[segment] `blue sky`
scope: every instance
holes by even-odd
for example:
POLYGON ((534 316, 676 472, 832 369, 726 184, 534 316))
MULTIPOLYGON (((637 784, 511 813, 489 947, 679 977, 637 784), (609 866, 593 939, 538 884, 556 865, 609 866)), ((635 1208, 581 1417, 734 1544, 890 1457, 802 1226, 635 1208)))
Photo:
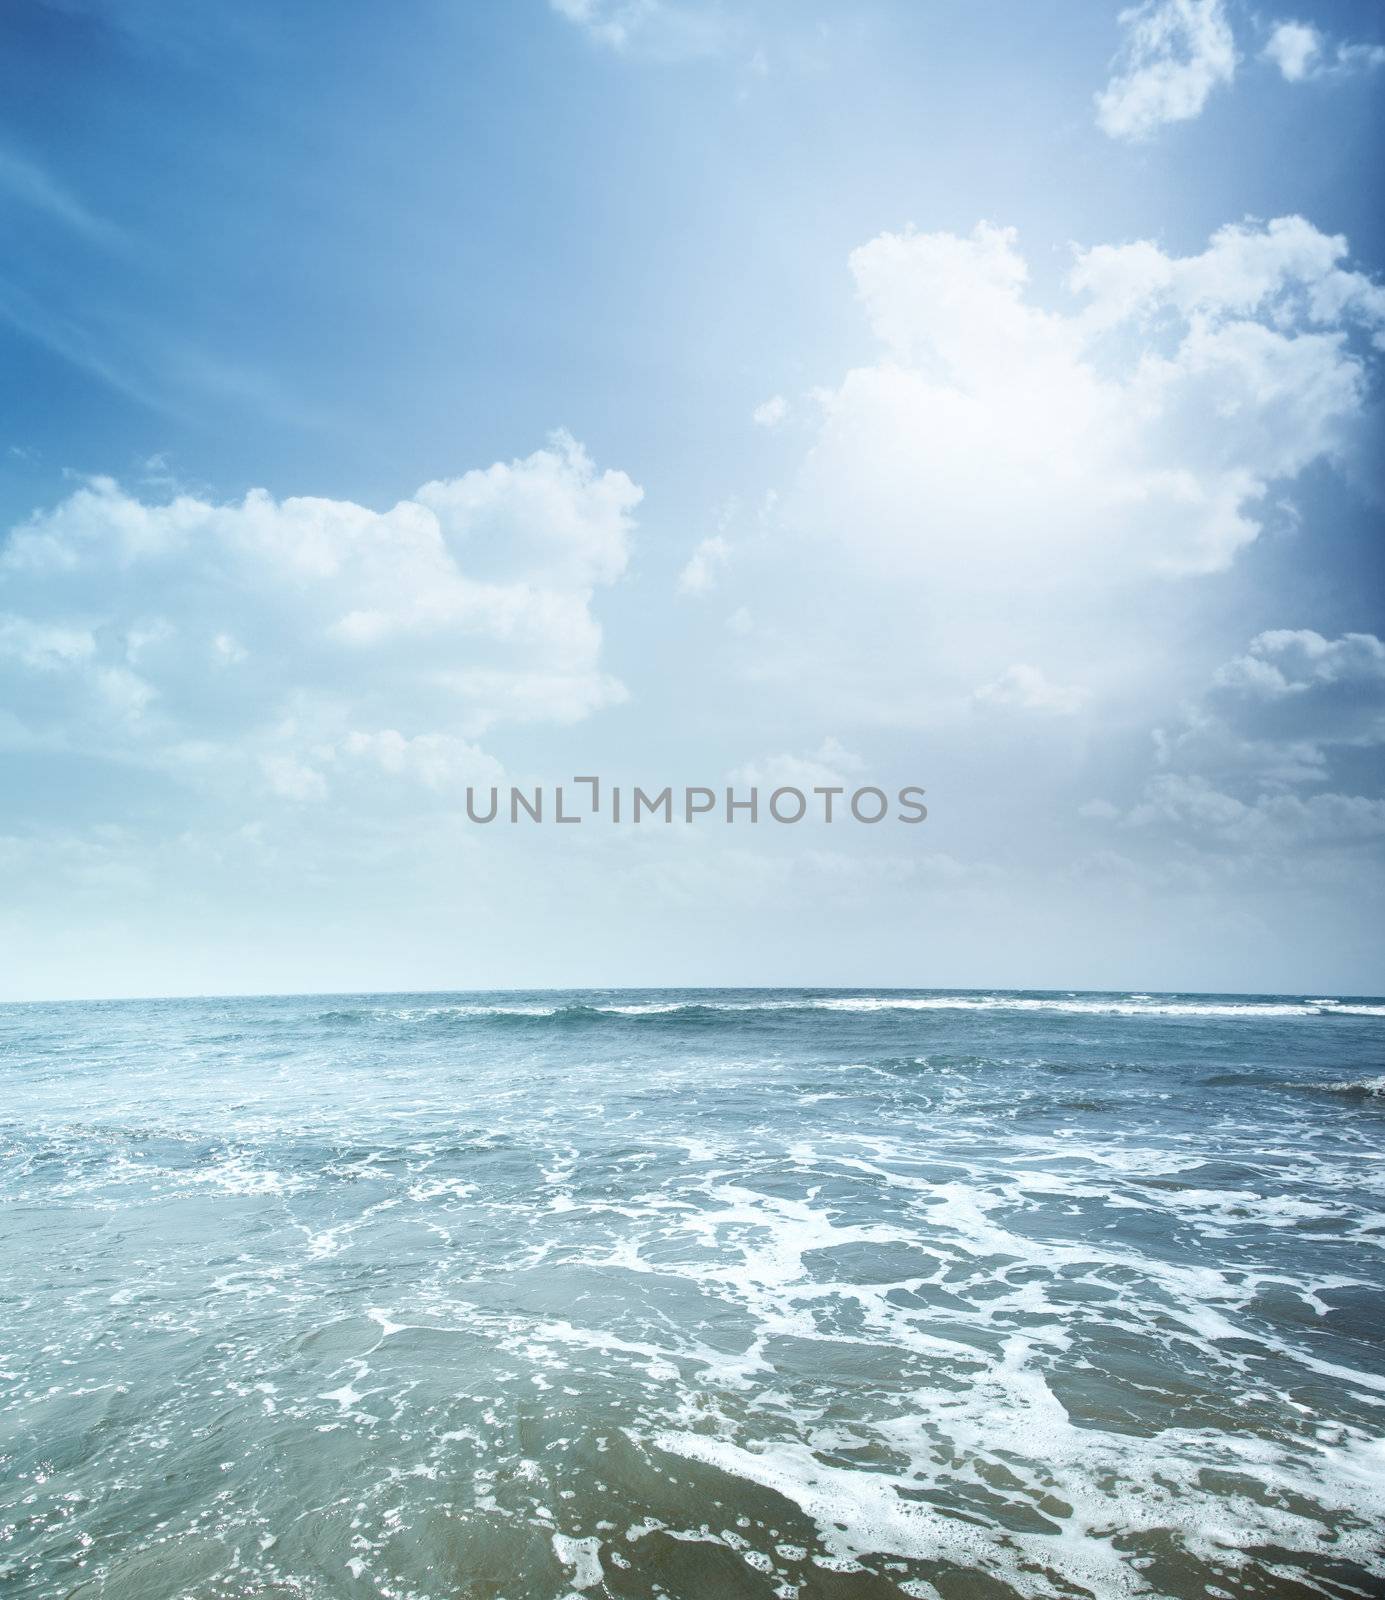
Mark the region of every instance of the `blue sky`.
POLYGON ((772 982, 1378 990, 1385 700, 1378 405, 1385 269, 1378 168, 1385 39, 1379 7, 1158 4, 710 5, 669 0, 212 6, 141 0, 23 0, 5 9, 0 122, 0 886, 0 993, 36 995, 569 983, 772 982), (922 829, 476 831, 459 817, 465 782, 557 782, 583 770, 654 785, 846 778, 927 785, 932 813, 922 829))

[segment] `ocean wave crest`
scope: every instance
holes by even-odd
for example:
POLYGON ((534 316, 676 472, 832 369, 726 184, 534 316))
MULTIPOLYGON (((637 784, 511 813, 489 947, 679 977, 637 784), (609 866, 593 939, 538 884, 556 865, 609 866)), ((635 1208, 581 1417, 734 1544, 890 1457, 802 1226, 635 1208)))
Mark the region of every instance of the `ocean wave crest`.
POLYGON ((333 1025, 368 1020, 447 1026, 474 1022, 579 1024, 603 1019, 696 1021, 768 1013, 841 1013, 858 1015, 947 1011, 1145 1018, 1236 1019, 1251 1021, 1322 1017, 1385 1017, 1385 1004, 1363 1001, 1230 998, 1132 995, 932 994, 916 995, 891 994, 687 999, 605 1002, 591 998, 487 1001, 448 1001, 360 1010, 341 1009, 322 1013, 318 1020, 333 1025))

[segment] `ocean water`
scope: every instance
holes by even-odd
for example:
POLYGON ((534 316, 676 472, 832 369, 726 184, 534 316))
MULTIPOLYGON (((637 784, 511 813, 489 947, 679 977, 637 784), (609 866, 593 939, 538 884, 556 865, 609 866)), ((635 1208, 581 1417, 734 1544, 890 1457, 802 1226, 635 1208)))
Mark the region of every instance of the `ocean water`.
POLYGON ((0 1006, 0 1595, 48 1600, 652 1597, 1220 1597, 1380 1596, 1385 1586, 1385 1003, 1321 998, 786 991, 643 991, 130 1002, 0 1006))

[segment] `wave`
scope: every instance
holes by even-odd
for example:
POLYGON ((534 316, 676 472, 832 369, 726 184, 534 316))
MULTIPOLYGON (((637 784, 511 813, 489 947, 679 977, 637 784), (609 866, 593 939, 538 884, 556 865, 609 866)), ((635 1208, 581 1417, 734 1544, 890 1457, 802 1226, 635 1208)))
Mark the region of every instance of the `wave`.
POLYGON ((1323 999, 1232 999, 1127 995, 1090 995, 940 994, 804 995, 781 997, 624 1000, 568 999, 441 1001, 426 1004, 331 1010, 318 1015, 321 1024, 350 1024, 368 1020, 447 1026, 477 1022, 553 1023, 571 1025, 604 1020, 702 1022, 767 1013, 903 1014, 936 1011, 1148 1018, 1224 1019, 1254 1021, 1323 1017, 1385 1018, 1385 1003, 1323 999))
POLYGON ((1317 1083, 1302 1083, 1290 1085, 1296 1089, 1310 1092, 1325 1093, 1361 1100, 1385 1099, 1385 1074, 1378 1077, 1317 1083))
POLYGON ((814 1008, 845 1011, 948 1010, 1043 1012, 1079 1015, 1110 1015, 1140 1017, 1276 1018, 1333 1014, 1385 1016, 1385 1006, 1354 1007, 1336 1003, 1281 1001, 1241 1001, 1155 1000, 1143 998, 1061 998, 1010 996, 933 996, 912 998, 888 997, 851 997, 804 1002, 814 1008))

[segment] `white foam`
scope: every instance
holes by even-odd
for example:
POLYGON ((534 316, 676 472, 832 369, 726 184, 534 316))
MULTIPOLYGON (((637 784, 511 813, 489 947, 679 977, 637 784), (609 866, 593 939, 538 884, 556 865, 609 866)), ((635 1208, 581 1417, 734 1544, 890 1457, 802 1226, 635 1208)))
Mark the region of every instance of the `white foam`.
POLYGON ((1259 1020, 1327 1015, 1385 1017, 1385 1003, 1350 1002, 1326 998, 1308 1000, 1159 997, 1144 993, 1080 996, 1004 994, 849 995, 802 998, 713 999, 694 992, 687 998, 617 1003, 562 999, 549 1002, 460 1002, 393 1010, 376 1014, 403 1020, 437 1016, 471 1017, 554 1017, 576 1006, 601 1015, 636 1017, 671 1014, 693 1008, 724 1013, 766 1011, 819 1010, 848 1012, 927 1011, 940 1010, 1024 1012, 1141 1017, 1195 1017, 1259 1020))
POLYGON ((1325 1092, 1341 1094, 1362 1094, 1374 1097, 1385 1096, 1385 1075, 1375 1077, 1352 1080, 1343 1080, 1299 1086, 1319 1089, 1325 1092))
POLYGON ((580 1538, 568 1537, 556 1532, 552 1536, 552 1546, 560 1563, 573 1571, 572 1586, 575 1590, 582 1591, 594 1588, 604 1582, 604 1572, 600 1558, 601 1541, 595 1536, 580 1538))
POLYGON ((921 997, 890 996, 825 998, 807 1002, 814 1008, 838 1011, 905 1011, 960 1010, 1051 1013, 1140 1017, 1190 1017, 1260 1019, 1313 1016, 1319 1014, 1318 1006, 1284 1001, 1145 1000, 1130 998, 1058 998, 1027 996, 978 996, 932 995, 921 997))

